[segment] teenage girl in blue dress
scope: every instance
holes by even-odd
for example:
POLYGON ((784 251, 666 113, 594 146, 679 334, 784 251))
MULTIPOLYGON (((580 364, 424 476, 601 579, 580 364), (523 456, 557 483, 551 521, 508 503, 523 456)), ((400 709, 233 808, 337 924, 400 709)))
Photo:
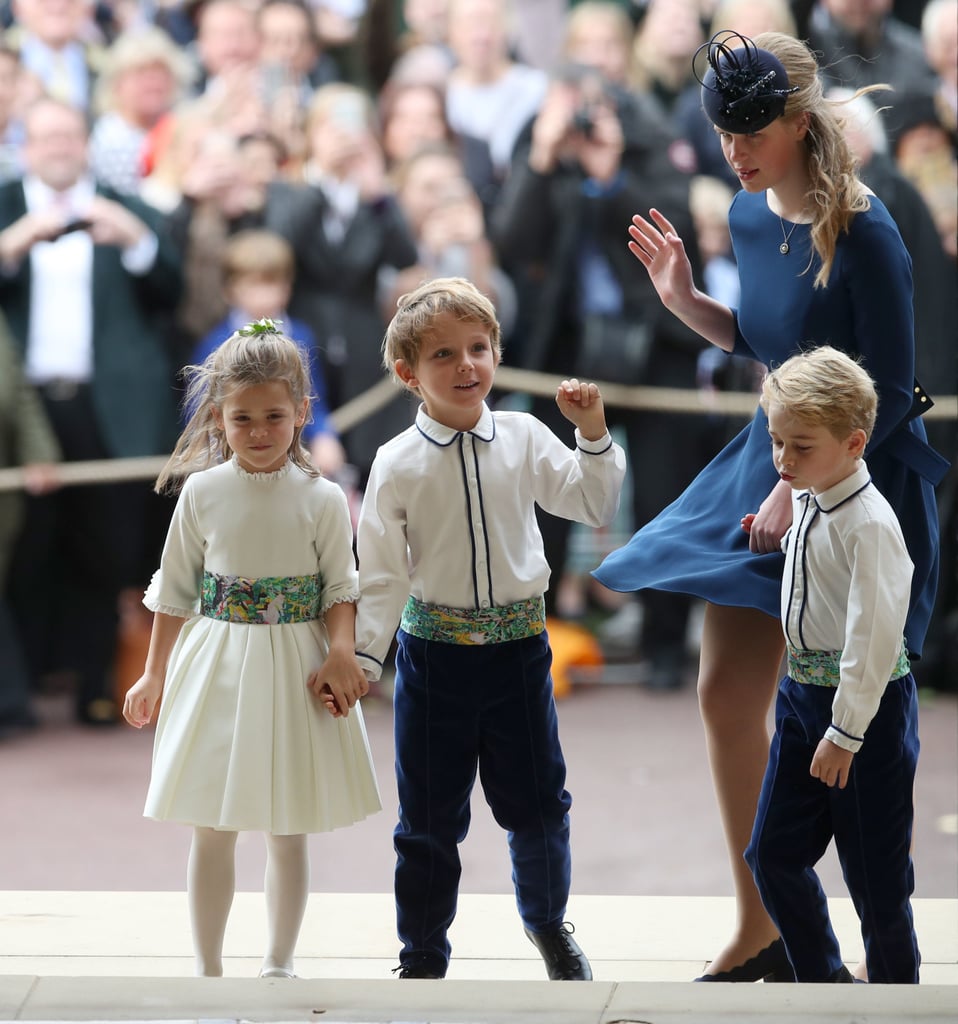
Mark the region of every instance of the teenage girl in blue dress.
MULTIPOLYGON (((784 34, 765 33, 752 40, 724 31, 705 45, 709 68, 703 77, 702 102, 742 187, 730 208, 730 226, 742 287, 739 309, 730 309, 696 289, 682 242, 669 221, 656 211, 633 218, 630 246, 668 310, 719 348, 776 365, 802 349, 827 343, 861 359, 880 391, 878 421, 866 455, 872 478, 898 514, 915 569, 906 635, 909 657, 918 660, 934 601, 937 578, 938 530, 934 488, 948 464, 929 447, 919 415, 928 399, 915 391, 911 262, 895 224, 880 200, 859 181, 835 108, 824 99, 814 56, 804 43, 784 34)), ((791 974, 783 945, 761 902, 743 855, 749 840, 768 751, 767 715, 776 687, 784 647, 779 617, 779 591, 783 560, 779 542, 791 521, 790 490, 774 473, 765 415, 758 409, 752 422, 707 466, 685 492, 596 570, 597 579, 614 590, 660 589, 693 594, 706 601, 698 687, 712 773, 734 878, 738 922, 731 940, 709 965, 702 981, 790 980, 791 974)))

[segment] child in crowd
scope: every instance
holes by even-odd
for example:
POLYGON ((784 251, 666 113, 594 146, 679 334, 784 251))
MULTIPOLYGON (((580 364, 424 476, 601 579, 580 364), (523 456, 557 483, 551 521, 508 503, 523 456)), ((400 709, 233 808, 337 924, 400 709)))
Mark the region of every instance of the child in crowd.
POLYGON ((199 366, 230 335, 245 324, 265 318, 281 324, 285 332, 307 352, 312 382, 312 419, 303 426, 303 439, 309 449, 313 464, 328 476, 335 476, 344 466, 345 453, 329 414, 322 363, 315 336, 309 326, 301 321, 290 318, 286 312, 295 277, 295 259, 291 246, 280 236, 268 230, 252 229, 239 232, 226 241, 222 263, 225 297, 229 305, 229 315, 208 333, 193 353, 192 362, 199 366))
POLYGON ((920 959, 909 900, 915 883, 910 848, 913 819, 913 789, 918 753, 916 689, 903 639, 913 567, 894 511, 872 482, 862 455, 876 420, 877 394, 872 380, 859 364, 840 351, 826 346, 791 357, 766 377, 760 402, 767 413, 775 467, 792 489, 793 522, 782 543, 786 558, 782 590, 782 615, 788 655, 788 674, 779 684, 775 731, 747 859, 764 903, 781 934, 798 982, 852 982, 829 921, 826 896, 813 869, 833 837, 850 894, 861 922, 869 981, 917 984, 920 959))
POLYGON ((575 380, 562 381, 555 400, 576 429, 576 449, 570 450, 538 420, 521 412, 491 412, 486 403, 500 359, 500 330, 492 303, 463 278, 438 278, 401 297, 382 346, 386 369, 422 400, 415 424, 382 446, 376 454, 361 510, 358 537, 362 597, 357 624, 357 651, 369 679, 378 679, 398 623, 395 692, 396 761, 400 812, 393 840, 398 857, 395 878, 401 978, 441 978, 446 974, 451 948, 446 934, 455 916, 460 869, 458 846, 469 829, 471 793, 478 768, 485 796, 498 823, 508 832, 518 909, 527 934, 545 960, 550 979, 589 980, 592 971, 564 918, 571 883, 569 808, 565 764, 558 736, 543 599, 550 574, 533 510, 536 503, 552 513, 595 526, 608 525, 616 512, 625 469, 624 453, 609 437, 598 387, 575 380))
POLYGON ((260 975, 292 978, 294 951, 310 887, 306 834, 346 826, 380 809, 379 797, 358 700, 369 688, 353 649, 358 584, 346 498, 338 486, 320 477, 300 441, 311 403, 309 373, 303 350, 266 320, 238 330, 200 366, 189 367, 188 401, 193 413, 156 485, 162 491, 190 471, 176 505, 160 566, 143 601, 156 614, 144 674, 127 694, 123 715, 135 727, 147 725, 162 695, 145 816, 194 826, 187 883, 198 975, 221 976, 223 939, 234 890, 234 848, 239 830, 263 830, 267 842, 266 896, 270 936, 260 975))

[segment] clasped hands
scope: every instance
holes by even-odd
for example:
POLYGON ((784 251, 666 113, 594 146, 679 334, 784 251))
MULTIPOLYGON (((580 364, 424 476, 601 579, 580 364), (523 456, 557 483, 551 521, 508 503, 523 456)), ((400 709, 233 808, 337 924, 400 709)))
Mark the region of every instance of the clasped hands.
POLYGON ((94 244, 115 246, 125 250, 137 244, 149 229, 140 219, 118 202, 96 194, 85 209, 72 217, 55 208, 25 213, 0 235, 0 256, 6 263, 20 263, 34 245, 40 242, 57 240, 66 230, 81 229, 88 233, 94 244))
POLYGON ((331 649, 322 666, 310 674, 307 681, 307 686, 322 702, 333 718, 346 717, 350 710, 369 690, 369 683, 354 653, 331 649))

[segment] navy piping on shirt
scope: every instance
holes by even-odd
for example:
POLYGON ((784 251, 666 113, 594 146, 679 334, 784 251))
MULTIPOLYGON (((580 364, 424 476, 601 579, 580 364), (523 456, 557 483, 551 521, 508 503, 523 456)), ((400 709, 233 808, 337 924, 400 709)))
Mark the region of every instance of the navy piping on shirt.
MULTIPOLYGON (((496 433, 495 416, 491 418, 492 429, 489 437, 484 437, 475 430, 457 432, 446 442, 441 442, 425 433, 417 423, 416 428, 425 440, 439 447, 449 447, 458 441, 460 461, 467 507, 468 525, 472 551, 474 601, 476 609, 480 609, 480 602, 478 578, 476 571, 477 553, 477 540, 472 524, 472 506, 468 484, 467 470, 463 443, 465 433, 469 434, 478 441, 489 443, 495 439, 496 433)), ((486 558, 487 576, 490 604, 494 605, 493 594, 490 550, 478 463, 478 455, 473 445, 473 456, 475 464, 477 487, 479 495, 479 509, 482 525, 486 558)))
POLYGON ((478 451, 473 444, 473 459, 475 467, 477 489, 479 497, 479 508, 483 532, 486 563, 487 581, 490 605, 495 608, 496 604, 494 598, 493 591, 491 550, 485 512, 485 505, 482 493, 482 484, 478 461, 478 451))
MULTIPOLYGON (((805 649, 802 625, 807 601, 807 585, 803 589, 803 594, 798 616, 798 643, 796 644, 791 634, 790 625, 792 617, 791 612, 791 601, 786 621, 786 630, 788 641, 795 647, 805 649)), ((805 504, 796 534, 796 542, 805 535, 807 535, 807 529, 803 532, 803 527, 809 514, 812 503, 809 503, 810 493, 802 496, 805 500, 805 504)), ((804 581, 806 577, 806 545, 802 541, 801 558, 801 574, 804 581)), ((793 559, 792 568, 791 593, 794 594, 797 574, 798 559, 793 559)), ((816 504, 811 515, 810 527, 819 510, 816 504)))
POLYGON ((847 732, 836 725, 832 722, 830 727, 849 739, 858 742, 864 742, 864 737, 857 737, 847 732))
MULTIPOLYGON (((834 505, 826 508, 821 505, 816 496, 809 492, 801 496, 805 499, 805 509, 800 520, 797 538, 801 540, 802 547, 801 554, 802 574, 803 578, 807 578, 807 537, 815 517, 821 512, 827 514, 839 508, 865 490, 872 482, 870 477, 861 487, 834 505), (811 503, 815 508, 807 528, 803 532, 801 528, 811 503)), ((808 590, 807 585, 803 589, 803 597, 798 619, 799 645, 795 644, 786 626, 787 637, 791 644, 807 650, 804 640, 802 625, 807 605, 807 598, 808 590)), ((791 586, 794 594, 796 560, 793 561, 791 586)))
POLYGON ((841 507, 846 503, 851 500, 871 485, 871 477, 857 490, 847 496, 836 504, 827 508, 823 507, 816 498, 814 499, 819 508, 822 512, 829 513, 841 507))
POLYGON ((463 442, 463 437, 461 433, 456 435, 459 442, 459 455, 463 481, 463 485, 466 502, 467 520, 472 551, 472 570, 475 608, 479 609, 479 601, 478 580, 476 572, 477 543, 472 522, 472 503, 468 483, 466 463, 463 442))
POLYGON ((610 441, 606 448, 600 451, 596 452, 589 451, 583 448, 577 444, 576 446, 577 450, 582 452, 587 455, 602 455, 612 447, 614 443, 610 436, 610 441))

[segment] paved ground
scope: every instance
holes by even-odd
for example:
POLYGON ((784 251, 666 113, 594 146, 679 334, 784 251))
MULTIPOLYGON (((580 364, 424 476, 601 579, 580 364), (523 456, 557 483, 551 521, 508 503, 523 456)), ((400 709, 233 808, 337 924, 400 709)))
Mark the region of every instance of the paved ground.
MULTIPOLYGON (((729 896, 731 891, 693 689, 654 694, 630 685, 578 686, 559 706, 573 800, 574 890, 582 894, 729 896)), ((183 889, 188 839, 187 828, 143 820, 141 810, 149 771, 152 734, 124 727, 100 732, 77 726, 69 720, 67 699, 50 697, 39 703, 44 727, 30 735, 0 744, 0 823, 0 889, 156 891, 183 889)), ((958 838, 954 835, 958 805, 958 696, 926 693, 922 702, 922 757, 917 787, 916 897, 958 897, 958 838)), ((367 700, 365 712, 383 795, 384 811, 358 826, 312 839, 314 890, 320 892, 388 893, 393 862, 391 838, 396 802, 392 768, 391 709, 386 700, 367 700)), ((463 847, 463 893, 507 893, 511 889, 504 837, 477 792, 472 830, 463 847)), ((255 891, 262 888, 263 852, 259 835, 242 836, 238 851, 238 889, 255 891)), ((830 895, 846 895, 832 852, 821 868, 830 895)))

